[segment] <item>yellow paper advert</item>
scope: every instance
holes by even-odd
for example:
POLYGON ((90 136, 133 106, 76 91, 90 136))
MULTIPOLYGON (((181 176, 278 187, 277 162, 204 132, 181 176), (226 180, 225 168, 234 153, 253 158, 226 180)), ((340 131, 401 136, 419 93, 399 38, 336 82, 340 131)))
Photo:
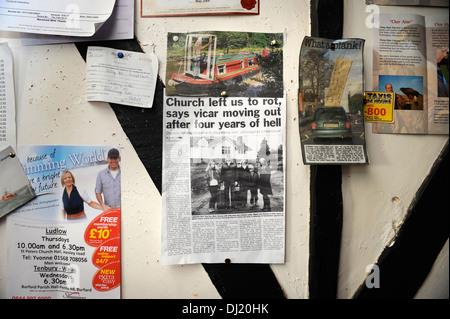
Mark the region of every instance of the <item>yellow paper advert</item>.
POLYGON ((395 93, 378 92, 374 92, 366 91, 365 94, 365 106, 364 104, 365 121, 367 122, 394 123, 393 113, 395 100, 395 93))

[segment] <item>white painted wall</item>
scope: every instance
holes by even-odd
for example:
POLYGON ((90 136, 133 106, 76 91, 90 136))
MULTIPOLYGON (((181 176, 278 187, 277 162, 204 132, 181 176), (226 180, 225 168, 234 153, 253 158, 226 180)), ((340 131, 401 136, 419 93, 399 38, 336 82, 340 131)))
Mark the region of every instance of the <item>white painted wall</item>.
MULTIPOLYGON (((17 129, 17 141, 18 145, 35 144, 84 145, 122 145, 123 190, 122 214, 122 298, 221 298, 201 265, 160 266, 161 214, 161 197, 108 104, 86 101, 85 80, 85 63, 73 44, 22 47, 19 34, 0 32, 0 42, 7 41, 13 51, 15 66, 17 129)), ((204 31, 209 30, 265 32, 286 32, 287 38, 284 48, 284 82, 287 100, 286 262, 282 265, 271 265, 288 299, 308 298, 309 208, 309 167, 302 164, 297 118, 298 60, 302 38, 310 33, 310 19, 309 0, 262 0, 260 16, 187 17, 183 18, 140 18, 140 1, 136 0, 136 35, 145 51, 150 52, 154 49, 160 63, 160 77, 165 79, 166 34, 170 32, 204 31)), ((373 135, 367 125, 368 150, 371 161, 370 166, 350 166, 343 169, 344 221, 339 286, 339 298, 350 298, 364 279, 366 265, 374 262, 394 233, 393 226, 400 225, 406 209, 448 136, 403 136, 373 135), (396 205, 390 200, 396 195, 401 201, 396 205)), ((364 28, 365 13, 364 0, 345 0, 346 15, 345 36, 369 38, 369 30, 364 28)), ((0 221, 0 297, 6 296, 6 223, 4 217, 0 221)), ((371 49, 369 40, 366 53, 371 49)))

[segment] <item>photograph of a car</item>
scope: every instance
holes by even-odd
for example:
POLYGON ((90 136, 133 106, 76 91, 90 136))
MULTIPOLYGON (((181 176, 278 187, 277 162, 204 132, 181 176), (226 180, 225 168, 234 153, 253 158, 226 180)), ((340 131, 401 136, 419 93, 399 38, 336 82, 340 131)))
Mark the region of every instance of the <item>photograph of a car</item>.
POLYGON ((315 111, 311 125, 312 132, 312 136, 314 139, 325 138, 339 138, 343 139, 352 138, 352 133, 351 128, 350 121, 344 108, 342 107, 319 107, 315 111))
POLYGON ((298 123, 302 148, 303 164, 368 164, 366 145, 364 102, 364 71, 363 55, 364 39, 350 39, 334 40, 321 38, 305 37, 302 43, 299 62, 299 102, 298 109, 299 119, 298 123), (352 46, 356 44, 358 48, 352 46))

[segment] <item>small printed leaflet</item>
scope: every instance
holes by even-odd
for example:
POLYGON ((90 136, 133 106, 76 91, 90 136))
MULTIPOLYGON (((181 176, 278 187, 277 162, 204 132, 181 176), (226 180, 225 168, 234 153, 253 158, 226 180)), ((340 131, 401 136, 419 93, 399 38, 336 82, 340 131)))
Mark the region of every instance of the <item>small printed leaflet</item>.
POLYGON ((192 0, 188 1, 184 0, 141 0, 141 17, 156 17, 175 16, 208 15, 236 14, 251 15, 259 15, 259 4, 260 0, 192 0))
POLYGON ((7 43, 0 43, 0 150, 8 146, 16 147, 16 136, 15 113, 15 98, 13 74, 13 61, 11 51, 7 43))
POLYGON ((78 0, 74 2, 73 0, 43 1, 34 0, 22 1, 0 0, 0 30, 29 33, 83 37, 92 36, 105 22, 110 17, 114 7, 115 0, 78 0))
POLYGON ((155 54, 145 54, 145 53, 99 47, 88 47, 86 62, 87 64, 87 97, 88 101, 100 101, 132 106, 147 108, 151 108, 153 104, 153 100, 155 92, 158 69, 158 61, 155 54))

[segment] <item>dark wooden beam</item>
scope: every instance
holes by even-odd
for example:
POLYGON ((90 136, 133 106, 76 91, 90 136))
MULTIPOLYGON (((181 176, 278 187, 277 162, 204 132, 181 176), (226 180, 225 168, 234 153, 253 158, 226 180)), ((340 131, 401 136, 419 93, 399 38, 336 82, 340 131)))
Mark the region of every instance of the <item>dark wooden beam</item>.
MULTIPOLYGON (((341 165, 311 165, 310 170, 310 245, 309 268, 309 294, 311 299, 336 299, 342 227, 343 217, 341 182, 342 176, 341 165)), ((312 36, 333 39, 342 38, 343 20, 343 0, 311 0, 311 16, 312 36)))

